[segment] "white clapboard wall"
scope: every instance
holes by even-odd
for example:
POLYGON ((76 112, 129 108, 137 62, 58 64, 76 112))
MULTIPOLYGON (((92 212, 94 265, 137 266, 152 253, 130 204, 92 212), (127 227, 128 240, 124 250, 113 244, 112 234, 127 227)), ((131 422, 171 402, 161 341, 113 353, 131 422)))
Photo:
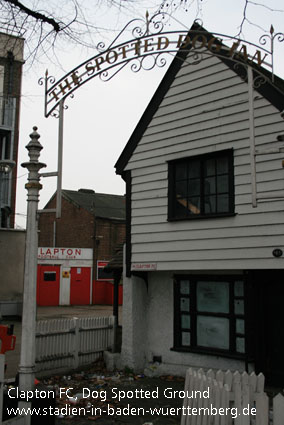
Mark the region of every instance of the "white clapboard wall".
MULTIPOLYGON (((131 170, 132 182, 132 226, 131 230, 132 262, 156 262, 158 270, 187 270, 189 260, 191 270, 237 269, 279 266, 272 254, 273 247, 282 245, 284 232, 283 210, 284 206, 284 199, 259 200, 257 208, 253 208, 251 195, 248 85, 219 59, 215 57, 204 58, 197 66, 184 63, 130 159, 125 169, 131 170), (168 168, 167 161, 232 148, 234 151, 235 217, 174 222, 167 222, 168 188, 168 168)), ((278 147, 277 136, 284 131, 284 121, 277 109, 267 100, 255 91, 254 109, 255 121, 255 136, 256 149, 278 147)), ((257 193, 263 195, 273 193, 277 195, 284 192, 284 171, 282 167, 282 153, 266 155, 258 155, 256 160, 257 184, 257 193)))

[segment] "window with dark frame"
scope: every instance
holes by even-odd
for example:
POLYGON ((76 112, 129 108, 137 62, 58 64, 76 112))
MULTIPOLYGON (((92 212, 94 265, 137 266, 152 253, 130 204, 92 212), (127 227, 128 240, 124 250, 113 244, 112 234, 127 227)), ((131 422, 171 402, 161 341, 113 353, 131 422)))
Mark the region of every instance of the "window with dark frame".
POLYGON ((0 130, 0 158, 1 160, 8 159, 12 159, 11 154, 12 154, 11 149, 11 132, 9 131, 4 130, 0 130))
POLYGON ((187 219, 201 217, 223 216, 234 214, 234 186, 233 163, 233 149, 212 153, 169 162, 169 183, 168 216, 169 220, 174 219, 187 219))
POLYGON ((55 282, 56 280, 56 271, 45 271, 44 274, 44 279, 42 280, 46 281, 55 282))
POLYGON ((244 282, 240 276, 235 277, 231 276, 221 276, 214 278, 205 276, 177 276, 175 279, 175 312, 174 335, 174 349, 186 351, 209 352, 219 354, 226 354, 241 356, 245 356, 245 312, 244 289, 244 282))

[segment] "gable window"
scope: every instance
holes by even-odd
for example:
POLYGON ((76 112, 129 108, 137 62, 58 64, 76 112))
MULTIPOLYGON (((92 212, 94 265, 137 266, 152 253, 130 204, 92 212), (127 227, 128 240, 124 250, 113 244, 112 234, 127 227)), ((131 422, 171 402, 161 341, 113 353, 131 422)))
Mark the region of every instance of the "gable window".
POLYGON ((245 352, 245 317, 244 294, 244 282, 240 276, 219 276, 215 278, 204 276, 177 276, 175 280, 175 299, 174 348, 177 349, 200 352, 209 352, 219 354, 229 354, 239 356, 243 356, 245 352))
POLYGON ((184 159, 169 162, 169 183, 168 216, 169 220, 186 219, 201 217, 223 216, 233 214, 234 212, 234 194, 233 171, 233 149, 192 157, 184 159))

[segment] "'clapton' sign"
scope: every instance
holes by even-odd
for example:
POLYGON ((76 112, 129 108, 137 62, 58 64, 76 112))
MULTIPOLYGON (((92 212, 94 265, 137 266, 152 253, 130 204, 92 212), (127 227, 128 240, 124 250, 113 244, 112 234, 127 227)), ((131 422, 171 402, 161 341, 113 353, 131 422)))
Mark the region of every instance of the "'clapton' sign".
MULTIPOLYGON (((156 66, 163 67, 167 62, 164 54, 178 52, 181 48, 188 52, 186 62, 194 64, 199 62, 205 54, 221 56, 242 64, 254 64, 259 67, 264 64, 271 68, 273 75, 273 39, 280 34, 274 34, 273 27, 270 33, 271 49, 269 50, 237 38, 219 34, 211 34, 205 31, 196 21, 190 31, 163 31, 164 25, 156 15, 149 20, 147 15, 145 21, 137 20, 130 21, 106 50, 104 44, 100 43, 97 47, 100 53, 82 63, 57 81, 46 72, 45 78, 41 78, 39 82, 45 85, 45 116, 58 115, 57 109, 60 102, 70 95, 78 88, 94 77, 99 76, 101 80, 108 81, 122 69, 128 62, 132 62, 131 69, 135 73, 141 69, 150 70, 156 66), (118 43, 119 38, 126 34, 126 29, 131 31, 134 38, 125 42, 118 43), (228 46, 222 43, 225 38, 230 41, 228 46), (140 27, 135 23, 140 21, 140 27)), ((267 34, 260 38, 260 44, 265 45, 267 34)))
POLYGON ((87 260, 92 259, 92 249, 80 248, 70 248, 48 247, 39 247, 38 250, 38 259, 45 260, 51 260, 49 259, 58 260, 71 260, 69 259, 78 260, 87 260))

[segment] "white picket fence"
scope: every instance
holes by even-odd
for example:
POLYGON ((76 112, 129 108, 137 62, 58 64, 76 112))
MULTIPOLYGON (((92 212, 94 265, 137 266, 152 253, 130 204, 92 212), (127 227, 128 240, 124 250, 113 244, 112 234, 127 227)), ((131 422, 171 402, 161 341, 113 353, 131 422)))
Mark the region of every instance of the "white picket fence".
POLYGON ((104 351, 110 348, 113 344, 114 332, 113 328, 114 324, 114 316, 107 317, 90 317, 62 319, 57 319, 42 321, 38 321, 36 325, 36 371, 40 372, 48 370, 53 370, 74 369, 87 364, 91 363, 101 356, 104 351))
MULTIPOLYGON (((65 319, 58 319, 43 321, 38 321, 36 325, 36 370, 41 372, 47 370, 50 372, 65 369, 72 369, 92 362, 98 358, 105 350, 113 346, 114 338, 114 316, 107 317, 92 317, 65 319)), ((4 373, 5 355, 0 354, 0 425, 24 425, 26 422, 26 416, 18 416, 2 421, 3 401, 4 373)))
POLYGON ((284 425, 284 397, 280 394, 274 397, 270 407, 269 399, 267 395, 264 391, 264 385, 265 379, 263 374, 256 375, 255 373, 249 374, 245 372, 242 373, 229 371, 225 372, 220 371, 215 372, 211 370, 206 372, 202 369, 196 371, 191 368, 186 372, 185 389, 185 395, 183 407, 183 412, 181 420, 181 425, 284 425))

